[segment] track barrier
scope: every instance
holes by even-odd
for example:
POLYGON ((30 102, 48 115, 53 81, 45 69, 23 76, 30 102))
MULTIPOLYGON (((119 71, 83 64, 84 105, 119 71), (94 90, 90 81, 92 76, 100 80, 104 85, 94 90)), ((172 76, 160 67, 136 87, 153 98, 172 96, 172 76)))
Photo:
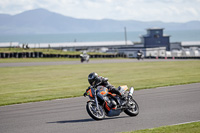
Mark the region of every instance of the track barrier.
MULTIPOLYGON (((11 53, 0 53, 0 58, 80 58, 80 55, 78 54, 73 55, 67 54, 45 54, 41 52, 15 52, 11 53)), ((121 57, 126 58, 126 55, 122 54, 108 54, 102 55, 94 54, 89 56, 91 57, 89 58, 114 58, 121 57)))
MULTIPOLYGON (((45 54, 41 52, 15 52, 11 53, 0 53, 0 58, 80 58, 80 55, 76 54, 77 55, 61 54, 45 54)), ((144 58, 149 59, 200 59, 200 56, 187 56, 175 57, 171 57, 155 56, 148 56, 144 58)), ((124 54, 107 54, 103 55, 97 54, 94 54, 90 55, 90 58, 116 58, 120 57, 122 58, 126 58, 128 57, 124 54)))

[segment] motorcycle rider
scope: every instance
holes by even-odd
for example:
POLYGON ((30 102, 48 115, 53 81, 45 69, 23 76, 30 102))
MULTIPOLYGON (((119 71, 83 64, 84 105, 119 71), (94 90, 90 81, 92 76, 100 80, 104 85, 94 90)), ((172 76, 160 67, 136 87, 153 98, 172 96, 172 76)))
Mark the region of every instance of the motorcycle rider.
POLYGON ((137 55, 138 60, 139 59, 143 59, 143 52, 140 50, 138 50, 137 55))
MULTIPOLYGON (((89 82, 91 86, 95 88, 99 86, 103 86, 107 88, 109 92, 114 93, 121 97, 123 99, 127 98, 123 95, 125 94, 121 94, 118 89, 117 89, 108 82, 108 78, 105 78, 101 76, 98 76, 98 74, 94 72, 93 72, 89 74, 88 77, 88 82, 89 82)), ((86 88, 86 93, 85 91, 84 96, 88 95, 87 94, 87 92, 90 88, 89 86, 87 90, 86 88)), ((126 103, 124 102, 121 104, 123 105, 126 103)))

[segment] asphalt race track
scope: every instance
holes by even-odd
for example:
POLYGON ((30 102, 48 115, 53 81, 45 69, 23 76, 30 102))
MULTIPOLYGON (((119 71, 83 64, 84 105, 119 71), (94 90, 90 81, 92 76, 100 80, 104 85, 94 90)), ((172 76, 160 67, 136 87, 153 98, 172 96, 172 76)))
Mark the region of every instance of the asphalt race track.
POLYGON ((65 61, 49 62, 29 62, 13 63, 0 63, 0 67, 12 67, 29 66, 38 66, 55 65, 68 65, 85 64, 89 64, 106 63, 117 63, 134 62, 149 62, 166 61, 184 61, 184 59, 149 59, 139 60, 139 61, 136 59, 101 59, 97 60, 90 60, 89 63, 84 62, 82 63, 79 61, 65 61))
POLYGON ((127 131, 150 128, 194 121, 200 121, 200 83, 194 83, 194 84, 163 87, 152 89, 141 90, 134 93, 134 98, 138 103, 140 108, 140 112, 138 116, 134 117, 130 117, 123 113, 119 116, 115 117, 107 117, 101 121, 95 121, 87 114, 85 106, 88 99, 87 97, 82 97, 65 99, 48 101, 5 106, 0 107, 0 133, 93 133, 97 132, 106 133, 118 132, 127 131))

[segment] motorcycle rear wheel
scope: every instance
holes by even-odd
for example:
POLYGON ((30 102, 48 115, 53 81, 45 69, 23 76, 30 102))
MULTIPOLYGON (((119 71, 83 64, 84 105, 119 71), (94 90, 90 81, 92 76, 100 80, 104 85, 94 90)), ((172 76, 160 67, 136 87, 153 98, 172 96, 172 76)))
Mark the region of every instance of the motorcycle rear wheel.
POLYGON ((102 107, 102 106, 99 105, 99 111, 97 108, 95 102, 88 102, 86 105, 86 109, 88 113, 93 119, 97 120, 101 120, 105 118, 105 113, 102 107))
POLYGON ((137 103, 134 99, 131 98, 129 101, 128 106, 129 107, 125 110, 124 111, 127 115, 132 116, 137 116, 139 113, 139 107, 137 103))

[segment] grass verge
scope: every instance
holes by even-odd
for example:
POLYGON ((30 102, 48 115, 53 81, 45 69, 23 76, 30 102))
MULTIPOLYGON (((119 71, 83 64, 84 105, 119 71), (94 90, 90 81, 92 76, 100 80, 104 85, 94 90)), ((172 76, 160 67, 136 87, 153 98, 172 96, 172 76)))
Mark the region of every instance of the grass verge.
MULTIPOLYGON (((28 49, 18 48, 0 48, 0 52, 6 53, 10 53, 15 52, 13 53, 20 52, 41 52, 45 54, 65 54, 74 55, 78 55, 82 53, 83 52, 77 51, 63 51, 62 49, 58 50, 54 49, 46 49, 32 48, 28 49)), ((87 53, 90 55, 107 55, 108 53, 91 52, 90 52, 87 53)))
POLYGON ((0 63, 11 63, 26 62, 49 62, 64 61, 76 61, 81 59, 77 58, 1 58, 0 61, 0 63))
MULTIPOLYGON (((28 62, 26 63, 31 62, 50 62, 65 61, 80 61, 80 58, 0 58, 0 63, 13 63, 24 62, 28 62)), ((105 60, 120 59, 125 59, 123 58, 90 58, 90 60, 103 60, 101 59, 105 60)))
POLYGON ((129 132, 123 132, 126 133, 200 133, 200 122, 192 122, 194 123, 180 124, 181 125, 166 126, 155 128, 150 129, 140 130, 129 132))
POLYGON ((17 67, 8 67, 0 68, 0 106, 5 105, 21 103, 54 99, 81 96, 89 85, 87 79, 88 74, 91 72, 96 72, 104 77, 108 77, 111 84, 117 87, 117 86, 127 84, 129 87, 132 86, 137 90, 141 89, 152 88, 163 86, 177 85, 182 84, 195 83, 200 82, 200 61, 188 61, 166 62, 146 62, 124 63, 93 64, 66 65, 44 66, 17 67))
POLYGON ((68 54, 72 55, 77 54, 81 54, 81 52, 71 51, 65 51, 53 49, 42 49, 32 48, 28 49, 18 48, 0 48, 0 52, 10 53, 15 52, 42 52, 46 54, 68 54))

